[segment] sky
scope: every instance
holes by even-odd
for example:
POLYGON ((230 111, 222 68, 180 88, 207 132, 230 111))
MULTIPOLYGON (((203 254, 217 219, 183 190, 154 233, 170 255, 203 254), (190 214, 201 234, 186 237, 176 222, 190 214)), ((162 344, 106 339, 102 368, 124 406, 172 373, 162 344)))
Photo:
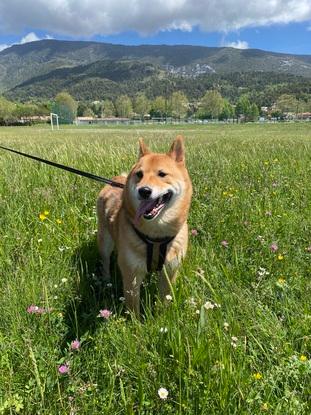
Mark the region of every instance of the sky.
POLYGON ((243 49, 254 48, 270 51, 297 54, 311 54, 311 0, 142 0, 0 0, 0 51, 14 44, 20 44, 47 38, 71 40, 90 40, 131 45, 146 44, 186 44, 208 46, 229 46, 243 49))

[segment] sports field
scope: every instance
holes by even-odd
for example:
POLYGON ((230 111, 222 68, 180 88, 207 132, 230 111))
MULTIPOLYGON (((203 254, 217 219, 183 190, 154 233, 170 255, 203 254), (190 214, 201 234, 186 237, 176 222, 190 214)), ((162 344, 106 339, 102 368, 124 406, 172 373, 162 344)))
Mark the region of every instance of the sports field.
POLYGON ((311 414, 311 123, 263 125, 218 125, 171 127, 66 128, 52 132, 47 127, 0 128, 0 144, 99 175, 110 177, 130 169, 138 154, 138 138, 142 136, 153 151, 167 151, 176 134, 185 135, 187 164, 193 182, 194 194, 190 217, 190 247, 169 305, 165 306, 158 302, 153 276, 144 283, 142 322, 126 313, 121 285, 115 264, 111 284, 102 283, 98 270, 95 203, 101 184, 0 150, 0 414, 106 414, 183 415, 218 414, 261 414, 298 415, 311 414))

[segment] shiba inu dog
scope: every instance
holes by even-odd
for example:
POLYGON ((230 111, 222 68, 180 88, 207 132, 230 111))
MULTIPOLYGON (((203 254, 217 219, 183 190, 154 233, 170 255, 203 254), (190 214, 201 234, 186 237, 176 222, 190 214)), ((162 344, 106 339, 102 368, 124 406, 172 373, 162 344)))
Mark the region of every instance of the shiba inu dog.
POLYGON ((140 288, 147 271, 155 270, 159 271, 159 292, 162 299, 170 292, 170 285, 175 282, 177 269, 186 253, 188 241, 188 231, 187 220, 192 194, 192 185, 185 164, 183 137, 177 136, 167 154, 152 153, 141 138, 139 145, 139 158, 127 176, 118 176, 113 179, 125 185, 124 189, 117 188, 107 185, 101 191, 97 202, 98 224, 98 244, 103 263, 103 278, 110 279, 110 256, 115 245, 117 250, 117 260, 122 276, 125 301, 128 308, 139 316, 140 304, 140 288))

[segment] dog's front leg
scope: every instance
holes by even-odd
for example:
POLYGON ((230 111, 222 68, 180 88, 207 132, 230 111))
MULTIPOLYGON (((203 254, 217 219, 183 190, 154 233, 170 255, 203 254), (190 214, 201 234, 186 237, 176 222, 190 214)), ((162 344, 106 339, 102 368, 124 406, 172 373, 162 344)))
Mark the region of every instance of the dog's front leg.
POLYGON ((160 297, 162 301, 165 301, 166 297, 166 296, 171 294, 171 288, 172 286, 175 282, 177 278, 177 268, 173 269, 169 267, 165 267, 159 274, 158 286, 159 292, 160 297))
POLYGON ((176 254, 175 256, 173 251, 173 255, 170 256, 166 262, 163 268, 159 273, 158 284, 159 295, 162 301, 165 301, 167 295, 171 294, 172 287, 175 283, 177 278, 178 272, 178 268, 180 265, 180 259, 176 254))
POLYGON ((101 257, 101 271, 104 281, 109 281, 111 280, 110 271, 110 258, 113 250, 114 244, 107 227, 102 227, 102 229, 100 224, 97 237, 98 243, 98 247, 101 257))
POLYGON ((140 291, 142 282, 146 272, 142 269, 136 268, 131 267, 129 263, 128 263, 123 260, 119 261, 120 270, 122 275, 124 296, 125 298, 125 303, 130 312, 131 311, 134 312, 137 317, 140 315, 140 291))

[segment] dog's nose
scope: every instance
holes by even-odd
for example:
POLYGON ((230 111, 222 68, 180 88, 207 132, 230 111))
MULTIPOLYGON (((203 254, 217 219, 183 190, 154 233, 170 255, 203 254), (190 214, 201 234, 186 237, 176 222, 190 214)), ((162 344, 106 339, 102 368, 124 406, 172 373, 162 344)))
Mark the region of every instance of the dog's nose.
POLYGON ((143 199, 145 199, 145 200, 149 198, 150 197, 152 193, 152 189, 150 187, 144 186, 146 187, 142 187, 138 189, 139 196, 143 199))

